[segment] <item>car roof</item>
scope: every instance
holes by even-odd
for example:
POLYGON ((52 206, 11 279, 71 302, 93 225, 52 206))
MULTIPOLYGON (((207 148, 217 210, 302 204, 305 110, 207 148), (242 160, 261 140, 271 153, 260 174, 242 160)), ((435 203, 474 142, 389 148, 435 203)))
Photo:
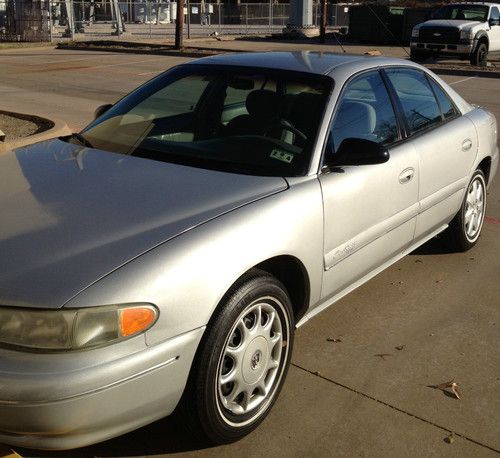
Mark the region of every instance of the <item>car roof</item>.
POLYGON ((386 65, 392 65, 411 64, 410 61, 400 59, 342 53, 303 51, 296 52, 253 52, 224 54, 202 58, 191 62, 188 64, 198 64, 219 65, 238 66, 302 72, 323 75, 330 74, 341 66, 343 71, 349 72, 349 68, 359 70, 364 68, 368 69, 386 65))

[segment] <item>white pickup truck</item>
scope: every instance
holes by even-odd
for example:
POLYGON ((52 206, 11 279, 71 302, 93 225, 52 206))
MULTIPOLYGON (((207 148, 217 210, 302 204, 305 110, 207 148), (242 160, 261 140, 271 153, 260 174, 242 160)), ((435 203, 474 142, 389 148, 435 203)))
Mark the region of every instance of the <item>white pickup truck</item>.
POLYGON ((431 20, 418 24, 413 28, 410 45, 412 60, 419 61, 425 60, 429 55, 447 55, 458 56, 463 59, 470 59, 471 65, 486 66, 488 51, 500 51, 500 4, 479 2, 466 2, 447 5, 437 10, 433 15, 431 20))

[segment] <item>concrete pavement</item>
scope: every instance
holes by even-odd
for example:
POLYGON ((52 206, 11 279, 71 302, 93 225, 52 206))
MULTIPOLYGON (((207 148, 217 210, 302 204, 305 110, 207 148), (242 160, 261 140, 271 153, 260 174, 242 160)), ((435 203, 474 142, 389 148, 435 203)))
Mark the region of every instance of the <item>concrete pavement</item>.
MULTIPOLYGON (((173 454, 195 456, 496 456, 500 453, 500 372, 500 174, 490 189, 486 223, 479 244, 467 254, 449 254, 437 239, 399 262, 313 319, 297 332, 292 366, 282 394, 270 416, 257 431, 236 444, 211 448, 186 433, 171 419, 162 420, 140 430, 93 447, 62 453, 15 450, 24 456, 145 456, 173 454), (429 387, 453 379, 459 384, 463 399, 457 400, 429 387), (454 431, 453 443, 444 441, 454 431), (343 342, 329 342, 327 338, 340 338, 343 342)), ((96 105, 113 101, 161 71, 186 59, 182 58, 65 51, 45 49, 0 52, 0 97, 2 109, 63 117, 76 129, 89 122, 96 105)), ((446 80, 469 101, 489 108, 500 119, 499 79, 456 76, 445 76, 446 80)))

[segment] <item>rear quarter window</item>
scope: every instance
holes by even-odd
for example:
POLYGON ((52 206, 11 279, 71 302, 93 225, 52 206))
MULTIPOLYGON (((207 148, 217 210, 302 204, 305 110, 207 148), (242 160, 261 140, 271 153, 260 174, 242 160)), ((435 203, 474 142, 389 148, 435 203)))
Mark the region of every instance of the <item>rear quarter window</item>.
POLYGON ((436 82, 429 78, 430 83, 437 98, 442 112, 443 118, 447 120, 451 119, 459 115, 457 110, 451 101, 449 97, 444 91, 436 82))

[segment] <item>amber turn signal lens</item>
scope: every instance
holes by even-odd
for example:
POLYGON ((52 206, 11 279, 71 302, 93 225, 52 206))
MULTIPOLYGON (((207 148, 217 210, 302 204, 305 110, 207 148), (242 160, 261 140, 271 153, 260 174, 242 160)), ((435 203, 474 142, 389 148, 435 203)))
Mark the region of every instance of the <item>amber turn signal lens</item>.
POLYGON ((153 324, 156 318, 156 311, 151 307, 132 307, 120 310, 120 329, 122 337, 130 336, 147 329, 153 324))

